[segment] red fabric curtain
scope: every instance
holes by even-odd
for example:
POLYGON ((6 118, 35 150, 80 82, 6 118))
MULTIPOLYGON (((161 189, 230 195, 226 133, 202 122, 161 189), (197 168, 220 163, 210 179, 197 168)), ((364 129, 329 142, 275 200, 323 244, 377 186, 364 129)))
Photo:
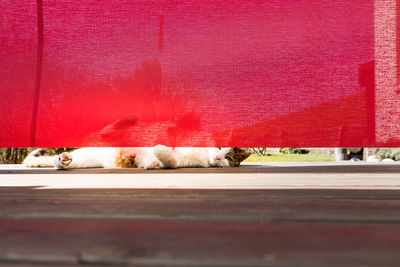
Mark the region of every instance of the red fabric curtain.
POLYGON ((39 0, 35 1, 22 0, 18 1, 1 1, 0 41, 0 147, 12 147, 151 146, 159 143, 174 146, 343 147, 380 146, 400 146, 399 113, 399 95, 397 91, 397 44, 396 1, 351 0, 274 0, 226 1, 222 0, 152 1, 39 0))

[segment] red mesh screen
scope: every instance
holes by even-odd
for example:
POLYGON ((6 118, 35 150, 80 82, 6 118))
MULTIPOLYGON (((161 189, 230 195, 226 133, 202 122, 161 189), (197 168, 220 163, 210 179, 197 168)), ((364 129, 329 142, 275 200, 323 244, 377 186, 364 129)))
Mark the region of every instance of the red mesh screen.
POLYGON ((1 1, 0 86, 0 146, 13 147, 30 146, 53 147, 106 146, 151 146, 159 143, 175 146, 243 146, 282 147, 339 146, 343 147, 374 146, 400 146, 399 113, 399 96, 397 92, 396 1, 348 0, 192 1, 142 1, 44 0, 1 1))

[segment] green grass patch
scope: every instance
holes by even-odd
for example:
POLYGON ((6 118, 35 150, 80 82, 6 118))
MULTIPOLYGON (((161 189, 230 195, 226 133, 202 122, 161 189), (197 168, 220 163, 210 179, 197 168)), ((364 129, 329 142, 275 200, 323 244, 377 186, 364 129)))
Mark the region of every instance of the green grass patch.
POLYGON ((318 154, 275 154, 268 156, 259 156, 254 154, 249 157, 249 158, 244 161, 247 162, 325 162, 334 161, 335 159, 334 155, 318 154))

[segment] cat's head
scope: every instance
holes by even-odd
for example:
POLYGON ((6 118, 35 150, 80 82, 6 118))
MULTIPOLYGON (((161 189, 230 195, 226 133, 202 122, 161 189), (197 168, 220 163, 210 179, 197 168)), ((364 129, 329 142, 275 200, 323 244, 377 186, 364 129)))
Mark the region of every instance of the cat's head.
POLYGON ((227 159, 229 163, 229 166, 234 167, 238 167, 242 161, 243 161, 248 158, 251 154, 251 152, 247 150, 240 148, 232 148, 226 153, 225 158, 226 159, 227 159))
POLYGON ((251 152, 241 148, 220 148, 216 153, 214 157, 214 163, 213 165, 220 167, 238 167, 242 161, 243 161, 251 155, 251 152))

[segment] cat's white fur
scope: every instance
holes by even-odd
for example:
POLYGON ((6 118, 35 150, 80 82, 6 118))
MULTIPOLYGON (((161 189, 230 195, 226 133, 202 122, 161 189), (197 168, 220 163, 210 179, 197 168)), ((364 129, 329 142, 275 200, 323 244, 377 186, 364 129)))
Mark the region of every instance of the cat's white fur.
POLYGON ((164 167, 168 168, 191 167, 228 167, 229 163, 227 159, 225 159, 225 154, 231 149, 229 148, 195 148, 181 147, 173 148, 165 146, 159 145, 154 148, 154 153, 156 157, 160 160, 164 167))
POLYGON ((65 152, 59 155, 54 158, 54 163, 55 167, 59 169, 68 168, 115 168, 115 159, 118 154, 117 148, 107 148, 89 147, 75 150, 69 153, 65 152))
POLYGON ((54 160, 55 156, 44 156, 36 157, 31 154, 35 153, 33 152, 26 157, 22 163, 24 165, 28 167, 54 167, 54 160))
MULTIPOLYGON (((229 167, 229 161, 225 159, 225 155, 231 148, 204 148, 182 147, 172 148, 161 145, 154 147, 149 147, 131 148, 135 155, 135 162, 137 167, 146 169, 163 168, 196 167, 229 167)), ((74 168, 117 168, 116 159, 121 153, 121 148, 88 147, 75 150, 71 152, 64 152, 57 156, 42 156, 36 157, 34 151, 28 155, 23 164, 29 167, 40 167, 53 166, 59 169, 74 168)))
MULTIPOLYGON (((117 168, 116 162, 116 158, 118 157, 120 152, 120 148, 114 148, 110 147, 106 148, 100 147, 90 147, 86 148, 81 148, 73 151, 69 153, 67 152, 62 153, 54 158, 54 166, 59 169, 74 168, 117 168)), ((158 167, 162 167, 159 160, 155 156, 152 147, 143 147, 139 148, 135 148, 136 154, 135 162, 139 168, 149 169, 153 169, 158 167)))

